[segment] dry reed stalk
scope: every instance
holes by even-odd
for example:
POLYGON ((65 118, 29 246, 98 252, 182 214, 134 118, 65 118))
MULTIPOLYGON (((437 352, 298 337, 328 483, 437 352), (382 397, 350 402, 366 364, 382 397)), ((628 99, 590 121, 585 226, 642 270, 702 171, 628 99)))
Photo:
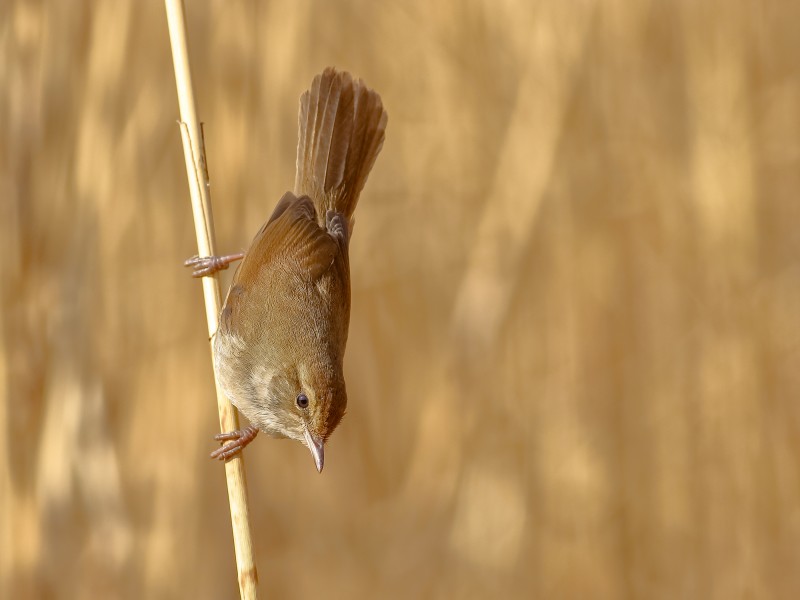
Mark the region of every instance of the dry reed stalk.
MULTIPOLYGON (((199 255, 210 256, 215 254, 214 233, 202 132, 197 118, 188 57, 183 0, 165 0, 180 111, 182 139, 199 255)), ((257 599, 257 573, 254 561, 247 498, 247 490, 243 459, 241 453, 225 464, 239 586, 241 599, 257 599)), ((217 274, 202 278, 209 338, 213 341, 213 336, 217 329, 220 309, 220 292, 217 274)), ((238 413, 222 392, 215 377, 219 419, 222 433, 239 429, 238 413)))

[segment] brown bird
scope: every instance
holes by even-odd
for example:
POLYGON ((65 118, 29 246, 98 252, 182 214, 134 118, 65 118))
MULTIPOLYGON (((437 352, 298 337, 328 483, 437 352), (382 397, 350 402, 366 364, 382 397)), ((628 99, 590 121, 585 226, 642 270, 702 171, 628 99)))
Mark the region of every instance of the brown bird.
POLYGON ((307 445, 320 472, 324 463, 324 445, 343 417, 348 400, 342 368, 350 318, 350 280, 348 247, 353 228, 353 214, 366 179, 383 144, 387 118, 380 96, 347 73, 329 68, 314 78, 311 87, 300 99, 295 191, 285 193, 244 254, 190 259, 186 264, 195 268, 194 276, 206 276, 242 257, 223 307, 213 345, 217 378, 226 395, 251 423, 247 428, 215 436, 226 444, 210 455, 225 460, 243 448, 261 431, 274 436, 292 438, 307 445))

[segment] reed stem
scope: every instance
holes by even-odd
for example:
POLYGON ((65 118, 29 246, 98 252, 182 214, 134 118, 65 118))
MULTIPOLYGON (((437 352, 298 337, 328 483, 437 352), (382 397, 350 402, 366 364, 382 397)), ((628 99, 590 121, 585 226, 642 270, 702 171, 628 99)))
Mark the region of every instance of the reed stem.
MULTIPOLYGON (((215 254, 214 232, 202 131, 197 117, 187 49, 185 18, 183 0, 165 0, 166 9, 179 104, 183 146, 199 255, 210 256, 215 254)), ((232 524, 238 579, 241 599, 257 599, 257 573, 254 561, 243 457, 241 453, 225 463, 225 469, 232 524)), ((211 342, 217 329, 220 309, 220 293, 218 275, 202 277, 208 331, 211 342)), ((218 410, 221 432, 228 432, 239 428, 238 412, 224 395, 215 377, 218 410)))

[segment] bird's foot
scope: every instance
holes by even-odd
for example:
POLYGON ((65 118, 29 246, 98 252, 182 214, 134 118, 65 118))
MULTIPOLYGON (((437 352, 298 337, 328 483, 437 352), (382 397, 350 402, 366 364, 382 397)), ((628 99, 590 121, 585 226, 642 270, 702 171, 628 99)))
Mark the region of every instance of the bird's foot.
POLYGON ((184 266, 193 269, 192 277, 199 278, 212 275, 219 271, 227 269, 230 264, 245 257, 245 253, 238 253, 224 256, 208 256, 206 257, 194 256, 188 259, 184 262, 184 266))
POLYGON ((248 427, 230 432, 215 435, 215 440, 223 442, 228 442, 210 454, 210 458, 226 461, 240 451, 254 439, 258 435, 258 430, 255 426, 251 425, 248 427))

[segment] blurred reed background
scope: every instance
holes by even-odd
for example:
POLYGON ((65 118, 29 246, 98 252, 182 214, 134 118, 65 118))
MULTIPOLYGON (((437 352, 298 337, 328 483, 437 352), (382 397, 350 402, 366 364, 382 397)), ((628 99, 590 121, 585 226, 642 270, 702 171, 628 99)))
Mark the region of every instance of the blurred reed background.
MULTIPOLYGON (((386 144, 364 193, 352 248, 353 314, 346 366, 350 401, 348 416, 331 441, 323 476, 317 475, 307 451, 293 443, 260 438, 246 453, 261 593, 274 598, 800 598, 800 202, 800 4, 787 2, 489 1, 205 1, 188 2, 190 50, 208 152, 219 249, 242 250, 294 178, 297 99, 326 64, 349 69, 381 92, 390 115, 386 144)), ((6 0, 0 4, 0 328, 0 595, 4 598, 233 598, 237 592, 224 477, 221 466, 208 460, 217 421, 200 286, 180 265, 195 249, 164 10, 162 2, 6 0)))

